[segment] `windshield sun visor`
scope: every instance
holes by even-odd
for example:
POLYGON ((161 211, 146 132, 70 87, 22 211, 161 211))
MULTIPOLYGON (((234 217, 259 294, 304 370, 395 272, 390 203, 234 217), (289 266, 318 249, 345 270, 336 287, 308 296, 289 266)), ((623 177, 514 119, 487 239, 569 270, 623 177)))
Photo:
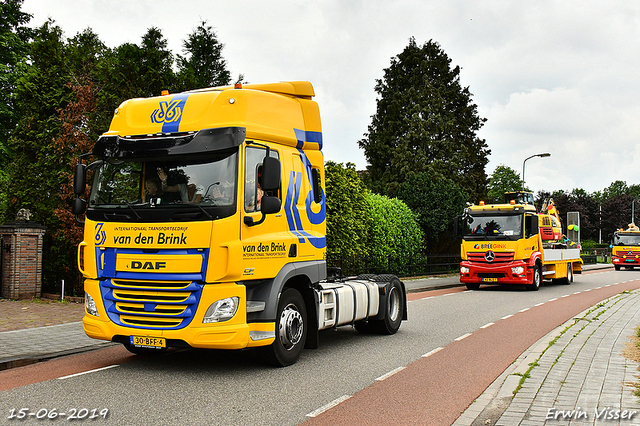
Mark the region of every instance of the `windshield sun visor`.
POLYGON ((227 127, 221 128, 206 129, 193 133, 147 135, 127 137, 115 136, 100 136, 93 150, 93 154, 101 159, 154 158, 160 158, 209 153, 235 148, 239 146, 244 142, 246 135, 246 127, 227 127))

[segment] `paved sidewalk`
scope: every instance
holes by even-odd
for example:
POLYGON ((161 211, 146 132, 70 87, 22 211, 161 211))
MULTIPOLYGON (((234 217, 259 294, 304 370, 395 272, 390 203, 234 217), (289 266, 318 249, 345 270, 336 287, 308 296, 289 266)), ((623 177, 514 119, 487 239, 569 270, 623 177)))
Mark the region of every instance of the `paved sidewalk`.
POLYGON ((485 425, 508 426, 574 425, 640 425, 640 403, 632 384, 638 381, 638 363, 622 355, 640 323, 640 291, 617 295, 593 307, 556 329, 528 350, 506 371, 459 417, 454 426, 485 425), (529 374, 515 396, 512 395, 522 376, 529 374))

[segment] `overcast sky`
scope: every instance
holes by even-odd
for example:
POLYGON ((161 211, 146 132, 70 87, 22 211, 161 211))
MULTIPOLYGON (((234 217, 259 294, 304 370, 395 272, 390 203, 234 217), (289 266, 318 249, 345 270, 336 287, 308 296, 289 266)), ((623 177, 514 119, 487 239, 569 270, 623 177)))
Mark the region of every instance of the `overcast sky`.
POLYGON ((487 121, 479 133, 492 151, 486 171, 489 176, 498 165, 505 164, 521 174, 525 157, 549 151, 550 158, 532 158, 526 162, 525 181, 533 191, 581 188, 589 192, 602 190, 618 179, 630 184, 640 184, 640 1, 549 0, 521 1, 489 0, 448 1, 420 0, 179 0, 24 0, 23 11, 33 14, 31 25, 40 25, 50 16, 70 38, 89 26, 109 48, 128 42, 139 44, 148 27, 159 27, 174 54, 182 52, 182 41, 205 19, 225 46, 223 53, 234 80, 241 72, 250 84, 294 80, 312 81, 322 116, 325 160, 355 163, 358 169, 366 168, 366 159, 357 142, 366 133, 376 106, 375 82, 414 36, 418 45, 434 39, 452 60, 452 65, 461 67, 461 83, 471 91, 479 113, 487 121))

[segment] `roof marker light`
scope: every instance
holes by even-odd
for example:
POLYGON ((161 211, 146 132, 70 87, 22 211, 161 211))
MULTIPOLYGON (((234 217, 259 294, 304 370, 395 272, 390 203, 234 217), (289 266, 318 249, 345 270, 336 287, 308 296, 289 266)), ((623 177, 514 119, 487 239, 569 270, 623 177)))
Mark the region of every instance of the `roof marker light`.
POLYGON ((161 92, 161 96, 165 96, 169 95, 169 91, 167 90, 162 90, 161 92))
POLYGON ((242 83, 235 83, 234 86, 235 89, 242 89, 242 83))

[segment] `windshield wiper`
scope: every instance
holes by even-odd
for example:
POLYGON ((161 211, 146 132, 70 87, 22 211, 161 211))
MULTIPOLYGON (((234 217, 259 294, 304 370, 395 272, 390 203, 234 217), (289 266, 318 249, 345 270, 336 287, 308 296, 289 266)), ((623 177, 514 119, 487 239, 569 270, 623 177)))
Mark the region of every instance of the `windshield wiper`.
POLYGON ((138 213, 133 207, 134 204, 138 204, 136 203, 127 203, 127 207, 133 211, 135 215, 137 220, 141 220, 142 219, 140 215, 138 213))

